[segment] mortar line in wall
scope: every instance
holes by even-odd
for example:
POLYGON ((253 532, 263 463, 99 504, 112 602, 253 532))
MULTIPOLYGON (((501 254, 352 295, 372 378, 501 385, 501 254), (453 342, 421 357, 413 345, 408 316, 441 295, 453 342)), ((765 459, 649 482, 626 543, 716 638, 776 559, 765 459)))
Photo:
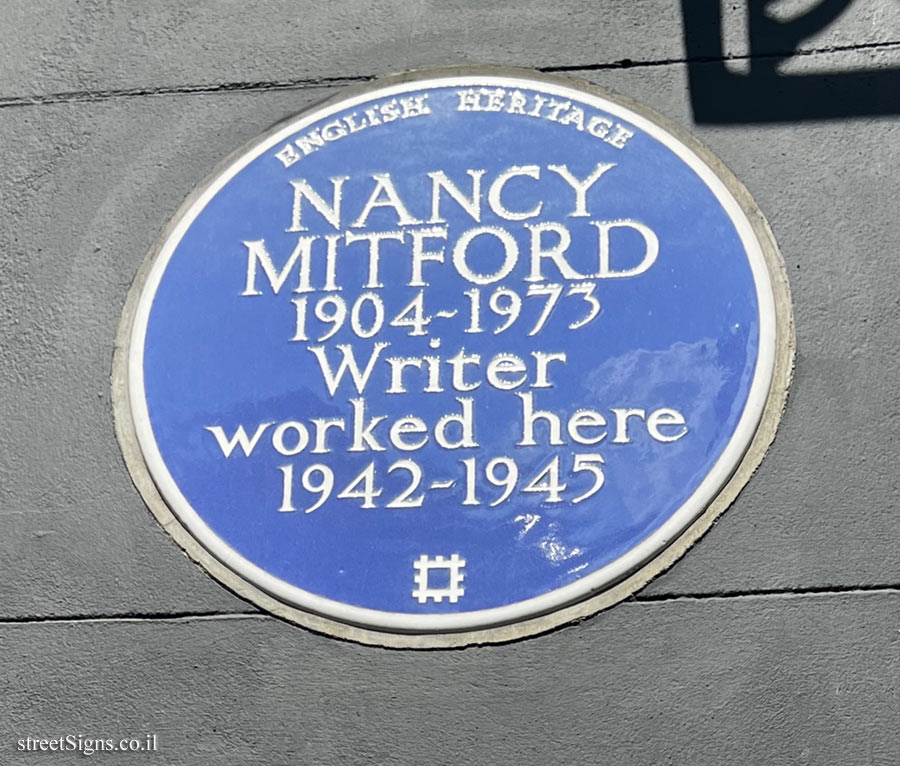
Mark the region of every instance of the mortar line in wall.
POLYGON ((352 76, 329 78, 310 78, 276 81, 234 82, 228 83, 149 87, 122 89, 71 91, 29 96, 0 97, 0 109, 12 107, 31 106, 77 102, 94 102, 136 97, 180 95, 213 95, 218 93, 278 90, 309 90, 321 88, 340 87, 364 83, 376 78, 372 76, 352 76))
MULTIPOLYGON (((0 109, 68 103, 96 102, 135 97, 182 95, 213 95, 221 93, 319 89, 361 84, 376 79, 376 75, 350 75, 342 77, 263 81, 244 81, 224 83, 97 90, 67 91, 41 95, 0 97, 0 109)), ((729 61, 754 60, 794 57, 806 57, 834 53, 892 48, 900 46, 900 41, 883 42, 813 48, 789 52, 785 51, 760 54, 736 54, 723 56, 693 57, 638 61, 624 59, 604 63, 537 67, 538 71, 549 73, 570 73, 692 64, 720 63, 729 61)))
MULTIPOLYGON (((666 594, 638 595, 624 601, 622 605, 637 606, 644 604, 709 601, 728 601, 750 599, 787 599, 839 595, 900 594, 900 585, 887 585, 879 584, 848 587, 813 587, 789 589, 769 589, 750 591, 729 591, 689 594, 666 594)), ((179 622, 258 619, 278 619, 264 612, 212 612, 159 612, 95 615, 84 614, 55 616, 5 617, 0 618, 0 627, 37 624, 72 624, 156 622, 179 622)))
POLYGON ((609 63, 538 67, 540 71, 549 73, 556 72, 569 72, 664 66, 683 64, 700 64, 739 61, 765 60, 783 58, 807 57, 835 53, 888 48, 900 46, 900 41, 886 41, 882 42, 827 46, 789 51, 778 51, 756 54, 732 54, 721 56, 698 56, 679 59, 665 59, 642 61, 634 61, 627 59, 609 63))
POLYGON ((784 589, 729 590, 701 593, 686 593, 636 594, 629 599, 629 603, 664 603, 683 601, 707 601, 744 599, 787 598, 799 598, 834 595, 862 595, 876 593, 900 594, 900 585, 890 584, 872 584, 868 585, 844 586, 813 586, 784 589))
POLYGON ((191 621, 256 619, 270 617, 265 613, 253 611, 249 612, 193 612, 151 612, 143 613, 103 614, 94 615, 85 614, 50 616, 16 617, 0 617, 0 627, 19 625, 40 624, 77 624, 153 622, 186 622, 191 621))

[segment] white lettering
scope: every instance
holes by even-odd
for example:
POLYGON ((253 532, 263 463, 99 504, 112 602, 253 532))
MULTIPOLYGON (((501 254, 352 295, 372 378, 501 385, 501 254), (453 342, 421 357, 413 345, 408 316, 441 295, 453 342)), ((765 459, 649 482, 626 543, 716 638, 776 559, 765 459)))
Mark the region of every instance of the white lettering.
POLYGON ((669 408, 661 408, 651 413, 647 420, 647 426, 648 432, 653 439, 662 442, 674 442, 681 438, 686 434, 688 430, 685 424, 685 418, 679 411, 669 408), (659 429, 666 426, 676 426, 680 427, 677 433, 673 433, 668 435, 663 434, 659 429))
POLYGON ((509 210, 504 206, 501 200, 501 195, 504 187, 509 180, 515 177, 521 176, 540 179, 540 167, 535 165, 527 166, 514 166, 498 175, 490 187, 488 193, 488 202, 494 213, 500 217, 509 220, 524 220, 539 215, 542 208, 543 203, 539 202, 535 207, 528 211, 522 212, 517 212, 509 210))
POLYGON ((382 351, 390 345, 389 343, 375 343, 364 370, 360 371, 352 346, 345 344, 339 344, 335 347, 342 353, 342 360, 336 372, 332 371, 323 346, 312 346, 307 349, 315 355, 320 367, 325 384, 331 396, 335 395, 345 373, 349 371, 354 385, 359 394, 363 393, 373 370, 376 362, 382 351))
POLYGON ((602 222, 590 221, 598 230, 599 243, 598 247, 599 261, 598 272, 593 276, 597 278, 618 278, 635 276, 648 270, 656 260, 659 252, 659 241, 654 231, 644 224, 633 220, 617 220, 619 221, 602 222), (643 237, 645 244, 645 252, 641 261, 635 266, 629 269, 613 270, 610 265, 610 237, 609 233, 612 229, 621 227, 634 229, 643 237))
POLYGON ((204 428, 213 434, 226 459, 230 457, 236 446, 240 445, 245 455, 249 457, 255 448, 263 434, 274 422, 266 422, 259 424, 252 438, 248 438, 246 431, 242 425, 238 426, 234 434, 230 439, 226 438, 224 431, 221 426, 208 426, 204 428))

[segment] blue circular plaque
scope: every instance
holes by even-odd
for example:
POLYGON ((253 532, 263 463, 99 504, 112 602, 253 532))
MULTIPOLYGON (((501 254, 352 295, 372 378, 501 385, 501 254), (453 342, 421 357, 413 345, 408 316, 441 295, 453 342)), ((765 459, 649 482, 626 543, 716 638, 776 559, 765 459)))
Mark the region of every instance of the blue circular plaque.
POLYGON ((282 615, 319 629, 364 640, 422 645, 511 638, 596 610, 636 589, 691 543, 740 490, 771 441, 786 391, 791 349, 789 301, 775 245, 748 195, 712 155, 644 109, 569 80, 490 69, 428 72, 391 79, 331 100, 276 127, 226 163, 183 205, 145 265, 128 300, 116 380, 120 435, 132 473, 157 515, 197 560, 239 593, 282 615))

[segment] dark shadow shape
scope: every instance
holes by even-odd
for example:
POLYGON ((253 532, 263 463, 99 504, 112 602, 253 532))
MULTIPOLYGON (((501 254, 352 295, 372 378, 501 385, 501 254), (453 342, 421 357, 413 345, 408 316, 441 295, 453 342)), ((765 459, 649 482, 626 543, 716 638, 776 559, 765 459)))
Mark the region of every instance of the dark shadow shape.
POLYGON ((803 16, 790 22, 779 22, 765 15, 765 0, 747 0, 750 44, 748 74, 731 73, 725 67, 721 5, 720 0, 681 0, 691 101, 695 120, 699 123, 762 123, 849 118, 854 116, 900 114, 900 68, 803 75, 780 75, 777 70, 778 64, 798 54, 797 49, 802 41, 834 21, 854 0, 823 0, 803 16))

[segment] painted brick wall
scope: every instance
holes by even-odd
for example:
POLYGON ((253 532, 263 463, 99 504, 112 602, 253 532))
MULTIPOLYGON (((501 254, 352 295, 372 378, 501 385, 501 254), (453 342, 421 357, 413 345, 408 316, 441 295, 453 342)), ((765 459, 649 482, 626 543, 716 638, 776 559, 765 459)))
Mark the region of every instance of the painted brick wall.
POLYGON ((895 764, 900 750, 900 470, 900 297, 900 4, 893 0, 778 2, 693 0, 334 2, 8 0, 0 15, 0 763, 81 763, 78 754, 16 752, 16 740, 29 736, 158 736, 157 754, 94 755, 105 763, 244 764, 895 764), (337 90, 343 85, 411 67, 490 63, 563 71, 639 100, 688 128, 730 166, 751 191, 775 231, 791 279, 798 341, 796 376, 779 436, 756 476, 714 529, 683 560, 630 601, 589 620, 525 642, 455 651, 398 652, 338 642, 267 617, 217 584, 185 557, 147 512, 124 467, 113 432, 109 380, 114 334, 129 283, 168 216, 217 161, 275 122, 337 90))

